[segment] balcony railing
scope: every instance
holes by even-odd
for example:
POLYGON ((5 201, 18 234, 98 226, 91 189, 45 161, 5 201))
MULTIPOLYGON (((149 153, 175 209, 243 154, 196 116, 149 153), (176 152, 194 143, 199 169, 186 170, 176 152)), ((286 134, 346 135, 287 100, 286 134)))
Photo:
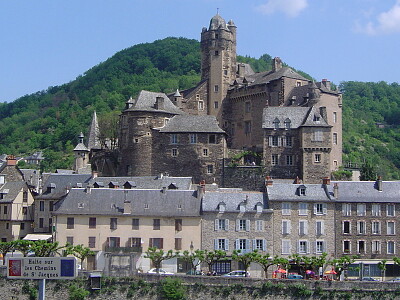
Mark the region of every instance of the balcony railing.
POLYGON ((142 247, 114 247, 106 246, 105 248, 105 252, 120 253, 140 252, 142 252, 142 247))

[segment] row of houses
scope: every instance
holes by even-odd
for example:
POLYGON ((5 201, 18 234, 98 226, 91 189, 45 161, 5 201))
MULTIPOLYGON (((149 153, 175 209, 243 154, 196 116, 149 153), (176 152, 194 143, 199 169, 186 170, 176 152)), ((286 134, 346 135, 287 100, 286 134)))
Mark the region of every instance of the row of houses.
MULTIPOLYGON (((129 274, 137 270, 146 271, 152 267, 150 261, 144 258, 144 251, 151 247, 177 251, 200 249, 212 250, 217 249, 226 251, 230 255, 235 248, 243 253, 255 250, 284 257, 297 253, 301 255, 319 255, 326 252, 330 258, 346 255, 359 255, 359 261, 367 265, 375 265, 383 259, 392 260, 400 251, 398 216, 400 212, 400 182, 387 182, 379 179, 375 182, 332 182, 325 177, 320 184, 303 184, 297 181, 292 182, 274 181, 270 178, 266 178, 264 191, 260 192, 229 188, 220 188, 215 184, 193 184, 191 177, 171 177, 167 175, 140 177, 98 177, 94 174, 44 174, 38 193, 32 193, 32 186, 10 157, 0 171, 0 232, 2 241, 21 239, 49 239, 65 244, 81 244, 92 249, 97 255, 88 258, 85 268, 92 270, 102 270, 109 274, 129 274)), ((185 264, 177 258, 165 263, 164 268, 174 272, 187 272, 185 264)), ((236 262, 225 260, 214 265, 216 272, 223 273, 240 267, 236 262)), ((252 265, 253 272, 261 275, 261 271, 252 265)))

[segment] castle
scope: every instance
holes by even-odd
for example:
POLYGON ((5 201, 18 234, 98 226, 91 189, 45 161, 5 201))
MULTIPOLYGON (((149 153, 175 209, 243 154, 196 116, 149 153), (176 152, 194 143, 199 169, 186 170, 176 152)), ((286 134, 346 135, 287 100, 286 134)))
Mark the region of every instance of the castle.
MULTIPOLYGON (((227 22, 218 14, 211 19, 208 29, 203 27, 201 35, 201 80, 195 87, 169 95, 145 91, 141 91, 137 99, 130 98, 120 116, 119 141, 118 149, 114 154, 106 153, 96 147, 76 148, 77 160, 87 160, 90 149, 92 168, 104 176, 142 176, 167 173, 173 176, 192 176, 196 182, 204 180, 208 183, 219 182, 228 158, 228 150, 236 154, 243 150, 250 154, 244 160, 250 163, 264 166, 266 175, 276 178, 294 179, 298 178, 305 183, 317 183, 324 177, 330 177, 331 172, 337 170, 342 163, 342 98, 338 91, 331 89, 331 83, 326 80, 316 83, 305 78, 289 67, 285 67, 279 58, 273 59, 272 71, 255 73, 248 64, 237 63, 236 54, 236 27, 233 21, 227 22)), ((92 133, 89 137, 93 144, 92 133)))

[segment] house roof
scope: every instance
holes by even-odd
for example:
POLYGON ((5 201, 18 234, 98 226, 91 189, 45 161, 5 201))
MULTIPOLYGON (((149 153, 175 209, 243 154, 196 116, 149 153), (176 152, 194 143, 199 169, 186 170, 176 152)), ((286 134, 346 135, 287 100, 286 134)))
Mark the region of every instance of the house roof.
POLYGON ((267 196, 269 201, 287 201, 306 202, 310 201, 314 202, 317 201, 322 202, 331 201, 328 192, 322 184, 292 184, 276 183, 274 182, 272 186, 267 186, 267 196), (305 195, 301 195, 299 192, 299 188, 305 188, 305 195))
POLYGON ((28 187, 24 181, 10 181, 12 182, 7 182, 3 185, 1 186, 0 191, 3 195, 3 199, 0 199, 0 203, 12 203, 24 187, 28 187))
POLYGON ((262 128, 266 128, 271 129, 275 128, 274 123, 275 120, 278 119, 280 123, 280 128, 284 128, 284 124, 286 119, 290 119, 291 123, 291 128, 299 128, 304 122, 310 110, 310 107, 266 107, 263 111, 263 121, 262 128))
POLYGON ((382 181, 382 191, 378 191, 377 182, 375 181, 331 181, 331 183, 329 186, 329 190, 332 197, 333 197, 334 187, 336 183, 338 187, 338 196, 335 200, 341 202, 362 202, 366 203, 383 202, 389 202, 391 203, 395 202, 400 203, 400 181, 382 181))
POLYGON ((144 111, 159 112, 163 112, 173 114, 183 114, 183 111, 182 111, 172 103, 170 99, 163 93, 159 93, 142 90, 139 94, 138 98, 133 105, 129 108, 124 111, 144 111), (157 109, 155 106, 157 97, 160 97, 164 99, 164 109, 157 109))
POLYGON ((203 196, 202 205, 202 212, 214 212, 219 210, 219 205, 224 202, 225 206, 225 212, 239 212, 239 205, 245 201, 246 203, 246 211, 255 211, 257 203, 261 203, 265 209, 267 205, 264 198, 264 194, 260 192, 246 192, 237 190, 237 191, 228 190, 226 191, 219 191, 205 192, 203 196))
POLYGON ((200 216, 200 207, 201 201, 197 197, 197 191, 189 190, 167 190, 153 189, 149 190, 121 189, 108 189, 104 188, 94 189, 73 188, 65 198, 58 203, 55 214, 90 215, 121 215, 173 217, 177 216, 196 217, 200 216), (124 214, 124 202, 130 201, 130 210, 129 214, 124 214))
POLYGON ((171 133, 185 132, 186 133, 192 132, 193 133, 226 133, 218 126, 218 122, 215 116, 207 115, 202 116, 198 115, 179 115, 172 117, 169 121, 164 127, 160 129, 160 132, 171 133))

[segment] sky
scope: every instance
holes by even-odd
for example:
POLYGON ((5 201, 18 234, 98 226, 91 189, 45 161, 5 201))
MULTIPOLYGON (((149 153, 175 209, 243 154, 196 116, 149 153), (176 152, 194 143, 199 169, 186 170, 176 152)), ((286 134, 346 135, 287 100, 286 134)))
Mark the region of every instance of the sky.
POLYGON ((119 51, 137 44, 150 42, 172 36, 199 40, 202 27, 209 27, 209 20, 218 12, 226 21, 233 20, 237 27, 237 54, 259 58, 263 54, 279 57, 286 63, 295 68, 307 72, 317 80, 326 79, 338 84, 342 81, 400 82, 400 0, 146 0, 34 0, 0 0, 0 102, 10 102, 22 96, 44 90, 51 86, 60 85, 71 81, 92 67, 104 61, 119 51))

